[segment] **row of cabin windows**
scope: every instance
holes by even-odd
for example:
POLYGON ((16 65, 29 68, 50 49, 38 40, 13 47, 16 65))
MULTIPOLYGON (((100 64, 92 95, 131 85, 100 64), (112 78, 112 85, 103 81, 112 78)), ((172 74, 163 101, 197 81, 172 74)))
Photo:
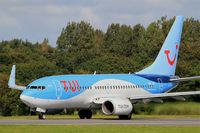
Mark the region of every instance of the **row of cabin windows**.
POLYGON ((138 88, 153 88, 153 85, 120 85, 118 86, 95 86, 95 89, 125 89, 138 88))
POLYGON ((118 86, 95 86, 95 89, 122 89, 135 88, 153 88, 153 85, 120 85, 118 86))
MULTIPOLYGON (((92 88, 91 86, 87 87, 89 86, 81 86, 80 89, 124 89, 137 88, 152 88, 155 86, 153 85, 120 85, 118 86, 95 86, 92 88)), ((45 86, 28 86, 27 89, 35 89, 44 90, 45 88, 45 86)), ((73 87, 72 87, 73 89, 75 88, 73 87)), ((79 88, 77 87, 76 87, 77 89, 79 88)), ((68 90, 68 87, 67 88, 68 90)))
MULTIPOLYGON (((95 87, 87 86, 81 86, 80 89, 124 89, 139 88, 152 88, 155 86, 153 85, 120 85, 118 86, 93 86, 95 87)), ((67 89, 70 87, 65 88, 67 89)), ((74 87, 71 88, 74 89, 74 87)), ((77 87, 76 87, 77 89, 79 88, 77 87)))

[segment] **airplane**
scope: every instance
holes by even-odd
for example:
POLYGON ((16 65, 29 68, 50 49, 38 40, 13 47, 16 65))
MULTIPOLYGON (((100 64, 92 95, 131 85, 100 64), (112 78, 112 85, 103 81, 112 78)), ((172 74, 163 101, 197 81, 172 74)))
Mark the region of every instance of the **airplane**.
POLYGON ((105 115, 115 115, 119 116, 119 119, 131 119, 133 107, 133 104, 140 102, 147 103, 151 101, 158 102, 162 103, 164 98, 172 98, 178 100, 185 100, 184 96, 191 95, 195 95, 200 94, 200 91, 178 92, 169 92, 173 89, 178 86, 181 81, 185 81, 200 78, 200 76, 189 77, 181 78, 175 75, 176 64, 177 64, 178 53, 180 46, 180 42, 183 24, 183 16, 177 16, 160 50, 158 55, 153 63, 148 67, 138 72, 131 74, 96 74, 96 72, 93 74, 83 74, 65 75, 49 76, 40 78, 32 82, 26 86, 22 86, 16 85, 15 80, 16 65, 13 65, 8 83, 9 88, 20 90, 22 90, 22 94, 20 96, 21 101, 31 108, 38 112, 39 112, 38 119, 46 119, 45 115, 49 110, 66 109, 77 109, 80 119, 92 119, 92 113, 91 109, 101 109, 105 115))

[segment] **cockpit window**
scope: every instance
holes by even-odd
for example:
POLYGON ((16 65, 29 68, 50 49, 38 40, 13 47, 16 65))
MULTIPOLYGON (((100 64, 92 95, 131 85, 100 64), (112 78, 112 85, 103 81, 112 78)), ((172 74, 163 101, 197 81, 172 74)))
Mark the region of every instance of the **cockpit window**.
POLYGON ((37 89, 39 87, 37 86, 31 86, 30 89, 37 89))
POLYGON ((44 90, 45 88, 45 86, 28 86, 27 89, 35 89, 44 90))

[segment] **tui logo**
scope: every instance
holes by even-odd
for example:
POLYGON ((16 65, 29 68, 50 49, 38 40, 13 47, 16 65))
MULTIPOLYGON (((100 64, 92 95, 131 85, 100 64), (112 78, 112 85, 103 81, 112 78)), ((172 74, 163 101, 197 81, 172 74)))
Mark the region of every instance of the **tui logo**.
MULTIPOLYGON (((175 54, 173 58, 174 59, 170 59, 169 54, 170 54, 170 50, 165 50, 164 53, 165 53, 167 58, 168 64, 172 66, 173 64, 174 66, 175 61, 177 56, 175 52, 175 54)), ((176 44, 176 51, 178 48, 178 44, 176 44)))
POLYGON ((59 81, 63 84, 64 88, 64 89, 67 93, 69 88, 72 92, 76 92, 77 90, 80 91, 80 86, 77 80, 68 81, 64 80, 59 81))

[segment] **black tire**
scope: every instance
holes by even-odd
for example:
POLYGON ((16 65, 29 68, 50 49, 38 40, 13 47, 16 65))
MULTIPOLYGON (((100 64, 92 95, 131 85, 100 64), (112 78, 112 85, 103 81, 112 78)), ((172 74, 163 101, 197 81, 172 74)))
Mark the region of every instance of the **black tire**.
POLYGON ((132 116, 132 114, 128 114, 130 115, 119 115, 119 119, 122 120, 130 120, 132 116))
POLYGON ((45 114, 41 113, 38 115, 38 119, 41 120, 45 120, 46 118, 45 119, 45 114))
POLYGON ((92 117, 92 111, 91 110, 87 110, 86 113, 86 119, 91 119, 92 117))
POLYGON ((80 119, 85 119, 85 115, 84 110, 80 110, 78 113, 80 119))
POLYGON ((78 114, 80 119, 86 119, 84 118, 88 119, 91 119, 92 117, 92 111, 90 110, 82 109, 84 110, 80 110, 78 114))

